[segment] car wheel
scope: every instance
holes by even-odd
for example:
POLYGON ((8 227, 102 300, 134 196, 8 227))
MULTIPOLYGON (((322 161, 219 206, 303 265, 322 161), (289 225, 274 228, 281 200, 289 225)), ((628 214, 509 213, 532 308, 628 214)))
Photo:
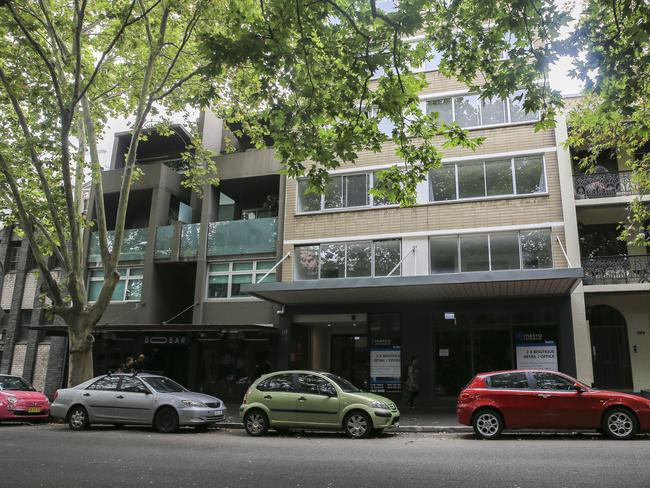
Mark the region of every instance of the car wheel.
POLYGON ((361 439, 369 436, 373 429, 371 417, 367 413, 360 411, 355 411, 347 414, 343 423, 344 429, 348 437, 355 439, 361 439))
POLYGON ((68 421, 69 427, 73 430, 86 430, 89 426, 89 421, 88 414, 85 408, 81 406, 74 406, 70 411, 68 415, 68 421))
POLYGON ((607 411, 603 419, 602 430, 607 437, 620 440, 629 439, 636 435, 638 428, 638 422, 634 414, 629 410, 622 408, 614 408, 607 411))
POLYGON ((500 435, 503 429, 503 422, 500 414, 494 410, 490 409, 484 409, 477 412, 475 415, 472 423, 475 434, 480 438, 485 439, 495 439, 500 435))
POLYGON ((267 432, 269 427, 269 423, 267 415, 261 410, 255 409, 256 410, 251 410, 246 413, 244 419, 244 426, 247 433, 252 436, 262 436, 267 432))
POLYGON ((174 432, 178 429, 179 423, 178 415, 174 409, 169 407, 166 407, 159 410, 156 414, 154 418, 154 427, 157 432, 164 433, 170 433, 174 432))

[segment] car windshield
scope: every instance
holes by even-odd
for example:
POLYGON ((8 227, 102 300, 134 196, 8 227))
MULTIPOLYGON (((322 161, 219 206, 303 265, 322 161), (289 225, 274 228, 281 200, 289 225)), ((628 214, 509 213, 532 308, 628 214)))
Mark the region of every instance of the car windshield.
POLYGON ((165 377, 140 377, 156 391, 160 393, 165 393, 182 392, 187 391, 186 389, 177 383, 170 379, 165 377))
POLYGON ((20 378, 16 377, 0 377, 0 390, 28 391, 36 391, 33 387, 26 382, 20 378))
POLYGON ((327 373, 325 376, 334 382, 340 387, 342 391, 347 393, 354 392, 359 392, 360 390, 347 380, 331 373, 327 373))

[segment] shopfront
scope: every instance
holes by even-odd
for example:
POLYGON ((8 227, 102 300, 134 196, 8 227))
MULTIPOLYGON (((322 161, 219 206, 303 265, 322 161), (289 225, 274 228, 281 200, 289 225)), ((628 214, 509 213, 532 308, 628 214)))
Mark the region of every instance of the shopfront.
POLYGON ((129 356, 135 359, 142 353, 145 357, 144 371, 165 375, 177 381, 192 390, 214 395, 226 401, 240 402, 251 381, 263 374, 276 369, 274 353, 277 341, 277 332, 274 328, 250 326, 230 329, 181 331, 177 330, 151 330, 127 331, 123 330, 99 331, 95 333, 94 356, 94 366, 96 374, 119 370, 129 356))
MULTIPOLYGON (((285 328, 288 345, 288 367, 326 370, 342 375, 364 389, 380 393, 397 400, 402 399, 407 366, 412 357, 418 358, 420 394, 418 400, 422 405, 453 401, 460 390, 475 373, 513 368, 540 367, 575 374, 575 356, 569 292, 575 284, 579 273, 551 269, 565 273, 546 273, 555 279, 546 287, 541 283, 517 283, 511 285, 486 280, 483 287, 461 294, 454 284, 429 282, 423 277, 387 278, 383 289, 376 280, 338 280, 337 287, 325 288, 311 284, 279 283, 264 286, 267 292, 260 291, 258 296, 266 295, 285 305, 280 328, 285 328), (349 288, 344 285, 375 285, 349 288)), ((253 292, 264 289, 258 284, 253 292)))

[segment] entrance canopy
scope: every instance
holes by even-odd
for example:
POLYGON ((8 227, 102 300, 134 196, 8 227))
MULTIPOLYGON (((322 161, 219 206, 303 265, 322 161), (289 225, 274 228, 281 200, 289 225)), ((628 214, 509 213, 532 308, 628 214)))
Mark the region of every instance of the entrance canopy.
POLYGON ((432 300, 454 300, 463 299, 568 295, 580 281, 583 275, 582 268, 563 268, 559 269, 517 270, 481 272, 471 272, 418 276, 371 278, 349 278, 255 284, 242 286, 242 290, 251 295, 283 305, 340 304, 410 302, 432 300))

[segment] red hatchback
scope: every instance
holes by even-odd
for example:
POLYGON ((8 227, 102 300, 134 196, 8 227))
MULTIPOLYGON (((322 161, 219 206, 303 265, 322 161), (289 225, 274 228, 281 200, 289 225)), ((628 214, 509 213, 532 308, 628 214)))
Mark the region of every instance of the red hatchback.
POLYGON ((0 421, 39 421, 49 419, 50 404, 46 396, 42 393, 35 390, 31 385, 21 378, 17 376, 5 375, 0 375, 0 421))
POLYGON ((593 389, 571 377, 561 373, 543 370, 515 370, 477 374, 460 393, 457 402, 457 416, 460 423, 472 426, 477 436, 486 439, 498 438, 503 429, 595 429, 613 439, 629 439, 640 431, 650 431, 650 400, 630 394, 593 389))

